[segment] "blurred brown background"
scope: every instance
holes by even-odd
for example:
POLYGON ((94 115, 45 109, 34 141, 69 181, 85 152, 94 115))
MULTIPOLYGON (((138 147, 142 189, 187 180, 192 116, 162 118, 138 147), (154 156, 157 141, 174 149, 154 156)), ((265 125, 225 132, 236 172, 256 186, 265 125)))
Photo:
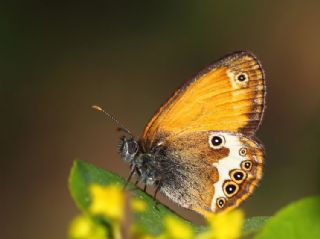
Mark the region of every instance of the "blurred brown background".
MULTIPOLYGON (((14 1, 0 8, 1 46, 1 75, 0 82, 1 104, 1 183, 2 187, 1 196, 1 238, 65 238, 68 222, 79 212, 69 195, 67 184, 68 175, 73 159, 78 158, 123 175, 128 176, 128 166, 117 156, 116 147, 119 136, 115 131, 115 126, 89 107, 93 104, 99 104, 114 114, 138 136, 153 114, 175 89, 206 65, 228 53, 237 50, 250 50, 258 56, 266 70, 268 90, 267 100, 268 106, 263 124, 257 135, 265 143, 267 155, 264 179, 252 198, 243 204, 247 216, 262 215, 272 215, 275 211, 294 200, 320 192, 320 91, 320 1, 135 1, 57 2, 45 3, 41 1, 27 1, 14 1)), ((200 217, 185 210, 178 210, 184 215, 196 222, 202 222, 200 217)))

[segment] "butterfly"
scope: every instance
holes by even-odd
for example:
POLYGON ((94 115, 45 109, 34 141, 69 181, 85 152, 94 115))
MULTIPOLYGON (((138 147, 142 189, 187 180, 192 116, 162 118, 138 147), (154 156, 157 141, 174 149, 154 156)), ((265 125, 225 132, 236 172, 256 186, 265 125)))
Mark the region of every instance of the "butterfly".
POLYGON ((120 137, 119 152, 123 160, 131 165, 130 179, 133 174, 137 176, 139 181, 147 185, 152 185, 156 187, 155 196, 159 190, 170 199, 182 207, 189 209, 204 215, 209 212, 218 212, 223 210, 235 208, 252 194, 261 178, 264 160, 264 147, 255 137, 255 133, 261 122, 264 113, 266 89, 264 71, 258 59, 251 52, 236 52, 222 58, 202 71, 176 91, 163 105, 147 125, 141 137, 137 139, 125 127, 120 128, 129 135, 120 137))

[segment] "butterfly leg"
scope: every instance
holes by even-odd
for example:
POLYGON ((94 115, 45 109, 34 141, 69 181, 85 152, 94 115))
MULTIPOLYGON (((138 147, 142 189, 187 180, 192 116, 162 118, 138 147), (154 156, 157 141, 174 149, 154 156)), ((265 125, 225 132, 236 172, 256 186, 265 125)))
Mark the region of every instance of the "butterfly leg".
POLYGON ((131 169, 130 173, 123 188, 125 190, 129 183, 135 171, 136 170, 134 166, 131 168, 131 169))
POLYGON ((161 187, 161 183, 160 182, 158 183, 157 184, 154 194, 153 198, 154 202, 154 206, 153 206, 155 209, 159 211, 159 208, 157 207, 158 201, 156 198, 157 195, 161 187))
POLYGON ((140 178, 136 179, 136 181, 134 185, 137 186, 140 180, 138 179, 140 178))

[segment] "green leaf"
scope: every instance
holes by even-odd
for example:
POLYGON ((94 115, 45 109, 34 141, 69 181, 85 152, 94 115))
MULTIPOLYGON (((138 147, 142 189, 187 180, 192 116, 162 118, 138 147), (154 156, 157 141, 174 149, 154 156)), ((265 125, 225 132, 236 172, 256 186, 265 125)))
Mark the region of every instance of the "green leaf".
POLYGON ((313 197, 311 198, 307 198, 293 203, 279 211, 273 218, 268 221, 262 231, 255 237, 256 239, 275 238, 279 239, 284 238, 284 239, 307 238, 319 238, 320 232, 320 197, 313 197))
POLYGON ((88 211, 87 210, 91 202, 89 190, 89 186, 94 183, 102 185, 107 185, 111 184, 124 185, 125 179, 119 176, 112 173, 99 168, 91 164, 76 160, 73 165, 69 178, 69 189, 74 200, 79 208, 84 211, 88 211))
POLYGON ((243 228, 243 236, 249 236, 254 234, 261 230, 262 228, 266 223, 268 221, 270 217, 266 216, 257 216, 255 217, 254 217, 246 219, 243 228))
MULTIPOLYGON (((78 160, 74 162, 69 179, 69 188, 72 196, 77 205, 82 211, 86 212, 91 202, 89 190, 89 186, 94 183, 102 185, 116 184, 123 187, 126 181, 124 178, 88 163, 78 160)), ((154 201, 150 196, 138 188, 131 184, 129 184, 128 189, 130 189, 134 195, 144 201, 147 205, 147 210, 142 213, 135 213, 134 215, 136 224, 140 225, 147 232, 155 236, 164 230, 163 221, 164 217, 169 215, 180 219, 189 225, 191 225, 196 232, 204 231, 207 227, 200 225, 195 225, 181 217, 164 205, 160 203, 156 204, 158 209, 154 209, 154 201)), ((246 235, 259 231, 266 221, 266 217, 255 217, 246 220, 244 226, 244 234, 246 235)))
MULTIPOLYGON (((69 179, 69 187, 71 194, 77 205, 80 209, 86 212, 91 202, 89 190, 89 186, 94 183, 102 185, 116 184, 124 187, 126 180, 118 175, 112 173, 96 167, 94 165, 81 161, 75 161, 73 166, 71 172, 69 179)), ((152 198, 141 190, 130 183, 127 188, 131 190, 136 197, 142 199, 147 205, 147 210, 142 213, 138 213, 134 214, 136 223, 144 227, 145 230, 150 233, 155 235, 163 231, 163 218, 167 215, 178 217, 182 220, 189 224, 189 222, 182 218, 178 216, 171 210, 162 204, 161 203, 157 204, 158 210, 154 208, 154 202, 152 198)))

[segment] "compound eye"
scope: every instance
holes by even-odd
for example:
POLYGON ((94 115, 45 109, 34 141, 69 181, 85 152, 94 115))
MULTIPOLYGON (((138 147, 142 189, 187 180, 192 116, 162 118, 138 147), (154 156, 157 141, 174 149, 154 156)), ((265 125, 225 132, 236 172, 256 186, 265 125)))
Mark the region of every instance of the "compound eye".
POLYGON ((138 150, 138 145, 136 141, 129 141, 128 144, 128 153, 131 154, 135 154, 138 150))
POLYGON ((210 146, 214 149, 218 149, 223 147, 225 143, 225 140, 223 136, 218 134, 214 134, 209 137, 209 142, 210 146))
POLYGON ((251 161, 247 160, 245 162, 244 160, 241 164, 241 168, 246 171, 250 171, 252 169, 252 165, 253 166, 251 161))
POLYGON ((217 206, 221 209, 225 206, 226 200, 225 198, 221 197, 217 199, 216 202, 217 206))
POLYGON ((243 170, 239 169, 234 169, 236 170, 232 170, 230 173, 230 177, 232 180, 238 184, 240 184, 245 180, 247 175, 246 174, 243 170))
POLYGON ((239 190, 239 185, 234 182, 229 180, 230 181, 225 181, 224 185, 223 186, 223 190, 225 195, 230 198, 231 197, 235 195, 239 190))

